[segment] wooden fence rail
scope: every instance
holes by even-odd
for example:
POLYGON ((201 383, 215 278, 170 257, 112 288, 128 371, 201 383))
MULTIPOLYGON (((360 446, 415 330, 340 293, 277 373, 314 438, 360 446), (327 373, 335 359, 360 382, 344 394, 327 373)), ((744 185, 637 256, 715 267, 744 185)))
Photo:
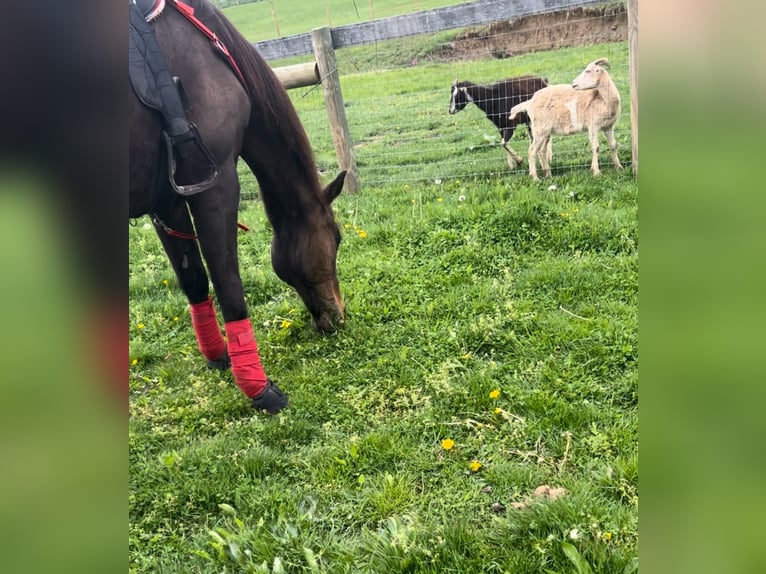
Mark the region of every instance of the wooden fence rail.
MULTIPOLYGON (((604 3, 604 0, 479 0, 472 2, 355 24, 331 28, 334 49, 415 35, 484 24, 500 20, 506 20, 539 13, 558 11, 593 4, 604 3)), ((313 53, 313 47, 310 32, 257 42, 253 44, 266 60, 275 60, 313 53)))

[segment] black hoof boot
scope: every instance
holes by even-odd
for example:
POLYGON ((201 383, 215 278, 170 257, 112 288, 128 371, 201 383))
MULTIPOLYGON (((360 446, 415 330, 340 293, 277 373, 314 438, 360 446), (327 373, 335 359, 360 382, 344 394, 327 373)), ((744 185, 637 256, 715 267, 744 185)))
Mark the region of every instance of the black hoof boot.
POLYGON ((252 398, 252 408, 260 410, 264 410, 271 414, 276 414, 289 405, 287 397, 275 383, 268 379, 266 388, 257 396, 252 398))
POLYGON ((224 371, 230 368, 231 362, 227 350, 224 350, 223 354, 218 359, 214 360, 207 360, 207 368, 212 369, 224 371))

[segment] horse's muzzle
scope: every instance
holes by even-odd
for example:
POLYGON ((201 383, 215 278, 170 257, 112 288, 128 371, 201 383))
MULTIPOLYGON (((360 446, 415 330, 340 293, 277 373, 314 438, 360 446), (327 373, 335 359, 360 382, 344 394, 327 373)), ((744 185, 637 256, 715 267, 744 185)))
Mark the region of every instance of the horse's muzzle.
POLYGON ((331 333, 336 331, 343 323, 345 319, 345 304, 337 291, 333 293, 333 298, 322 305, 322 309, 318 316, 313 316, 312 321, 315 328, 324 333, 331 333))
POLYGON ((341 327, 345 320, 345 313, 337 311, 329 314, 323 313, 317 318, 312 318, 312 322, 315 328, 319 331, 326 334, 336 332, 341 327))

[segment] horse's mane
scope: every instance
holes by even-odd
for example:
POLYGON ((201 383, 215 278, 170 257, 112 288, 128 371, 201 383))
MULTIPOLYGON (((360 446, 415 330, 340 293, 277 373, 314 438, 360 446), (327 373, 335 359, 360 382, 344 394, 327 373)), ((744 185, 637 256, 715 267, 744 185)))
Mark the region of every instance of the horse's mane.
POLYGON ((312 188, 316 190, 321 189, 311 146, 302 124, 289 97, 271 68, 260 55, 252 44, 245 39, 212 3, 206 0, 183 0, 194 8, 196 16, 215 33, 228 49, 244 76, 247 91, 255 109, 260 110, 259 120, 267 124, 256 127, 271 134, 281 134, 303 169, 307 177, 311 178, 312 188))

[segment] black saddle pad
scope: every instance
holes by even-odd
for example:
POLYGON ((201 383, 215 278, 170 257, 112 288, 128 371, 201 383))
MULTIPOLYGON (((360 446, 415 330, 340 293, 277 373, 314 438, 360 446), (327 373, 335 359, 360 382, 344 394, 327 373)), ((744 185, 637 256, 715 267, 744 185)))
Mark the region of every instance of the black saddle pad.
POLYGON ((134 91, 140 100, 149 107, 162 110, 162 101, 159 88, 157 75, 152 71, 151 60, 163 57, 157 48, 156 42, 147 42, 147 30, 150 26, 143 18, 139 9, 134 5, 129 5, 130 20, 129 31, 129 78, 134 91))

